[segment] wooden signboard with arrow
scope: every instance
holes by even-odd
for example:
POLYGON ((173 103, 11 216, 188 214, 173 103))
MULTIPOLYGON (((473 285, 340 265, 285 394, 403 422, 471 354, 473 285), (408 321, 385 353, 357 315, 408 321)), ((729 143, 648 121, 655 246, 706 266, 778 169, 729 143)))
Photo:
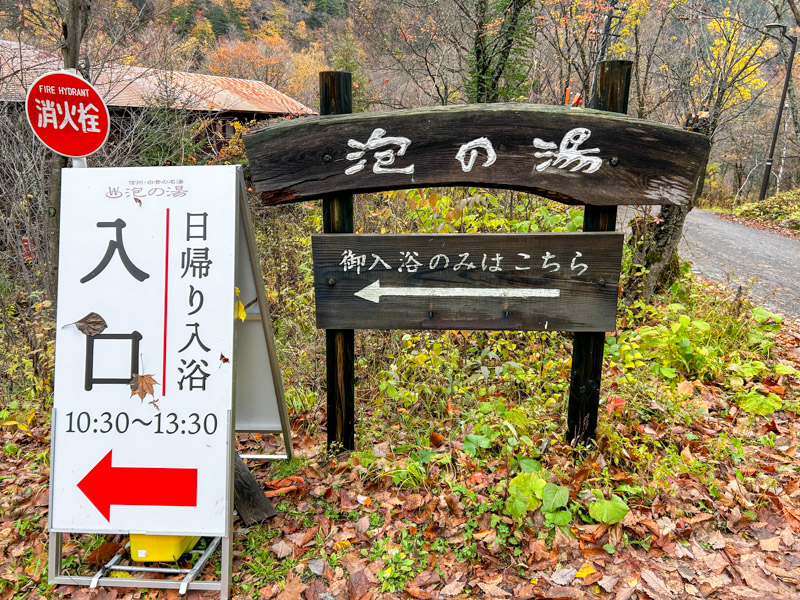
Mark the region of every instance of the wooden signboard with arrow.
POLYGON ((595 233, 582 235, 566 234, 317 235, 312 237, 318 327, 326 329, 461 329, 603 331, 614 329, 623 235, 616 233, 595 233))

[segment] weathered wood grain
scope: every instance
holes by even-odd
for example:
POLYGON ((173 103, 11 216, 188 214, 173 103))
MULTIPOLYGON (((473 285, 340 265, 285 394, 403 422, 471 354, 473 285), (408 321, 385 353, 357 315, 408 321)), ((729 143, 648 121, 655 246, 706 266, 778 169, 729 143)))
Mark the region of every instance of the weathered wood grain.
MULTIPOLYGON (((601 332, 576 332, 574 336, 567 418, 567 438, 572 443, 590 444, 595 437, 599 405, 605 335, 601 332)), ((601 62, 598 66, 597 77, 598 85, 594 108, 623 114, 627 112, 632 66, 630 61, 614 60, 601 62)), ((614 231, 616 226, 617 206, 587 206, 584 215, 583 228, 585 232, 614 231)))
MULTIPOLYGON (((354 376, 354 331, 350 329, 326 329, 326 372, 327 428, 328 450, 346 450, 351 451, 355 449, 355 399, 354 376)), ((350 72, 334 71, 327 71, 319 73, 320 89, 320 114, 327 115, 352 113, 352 76, 350 72)), ((353 198, 351 194, 343 193, 326 197, 323 201, 323 231, 327 234, 353 233, 353 198)))
POLYGON ((614 331, 623 235, 615 233, 579 234, 544 234, 317 235, 312 238, 318 328, 332 329, 450 329, 598 331, 614 331))
POLYGON ((265 205, 319 198, 332 193, 353 193, 432 186, 473 185, 527 191, 570 204, 607 205, 630 204, 683 204, 691 199, 710 147, 706 137, 670 126, 589 109, 519 104, 487 104, 417 109, 349 115, 323 116, 281 122, 246 136, 244 140, 256 190, 261 192, 265 205), (497 158, 487 167, 488 151, 482 148, 460 151, 462 145, 483 138, 488 139, 497 158), (375 152, 394 152, 383 159, 383 172, 375 172, 375 152), (402 145, 380 142, 389 137, 407 138, 408 144, 401 156, 402 145), (373 136, 373 147, 357 158, 357 143, 365 144, 373 136), (582 142, 571 144, 565 137, 569 132, 582 142), (365 161, 359 171, 348 175, 345 171, 355 169, 361 160, 365 161), (472 153, 476 153, 470 168, 472 153))

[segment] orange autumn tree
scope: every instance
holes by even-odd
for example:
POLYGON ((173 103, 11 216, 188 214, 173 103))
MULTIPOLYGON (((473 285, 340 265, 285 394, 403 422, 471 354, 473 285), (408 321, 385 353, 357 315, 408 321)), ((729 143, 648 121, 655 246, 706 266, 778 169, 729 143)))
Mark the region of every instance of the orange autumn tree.
POLYGON ((266 35, 248 41, 238 40, 225 40, 218 43, 217 50, 207 57, 206 66, 210 73, 216 75, 263 81, 279 90, 284 90, 288 86, 292 73, 292 52, 284 40, 275 36, 266 35))

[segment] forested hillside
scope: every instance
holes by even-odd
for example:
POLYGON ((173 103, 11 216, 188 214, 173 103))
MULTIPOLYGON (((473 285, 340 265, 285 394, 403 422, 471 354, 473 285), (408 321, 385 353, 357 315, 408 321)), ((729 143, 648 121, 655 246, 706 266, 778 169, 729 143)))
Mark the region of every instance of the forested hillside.
MULTIPOLYGON (((590 98, 595 64, 602 50, 607 58, 629 58, 634 64, 630 114, 639 117, 682 126, 690 115, 702 115, 705 130, 716 143, 708 193, 727 200, 751 193, 767 149, 768 137, 762 134, 771 128, 784 77, 788 42, 764 26, 775 21, 796 25, 787 0, 634 0, 626 3, 603 0, 489 0, 427 2, 423 0, 324 0, 317 2, 298 0, 102 0, 92 3, 92 15, 80 58, 83 69, 98 68, 108 61, 261 80, 309 105, 316 104, 317 72, 324 69, 353 71, 356 111, 443 104, 503 101, 585 105, 590 98), (607 15, 612 14, 607 48, 600 49, 607 15)), ((43 48, 57 49, 62 34, 57 23, 65 8, 60 2, 6 0, 2 16, 3 38, 28 40, 43 48)), ((772 184, 784 190, 794 187, 797 149, 791 144, 800 119, 793 85, 788 96, 789 118, 778 145, 780 164, 772 184)))

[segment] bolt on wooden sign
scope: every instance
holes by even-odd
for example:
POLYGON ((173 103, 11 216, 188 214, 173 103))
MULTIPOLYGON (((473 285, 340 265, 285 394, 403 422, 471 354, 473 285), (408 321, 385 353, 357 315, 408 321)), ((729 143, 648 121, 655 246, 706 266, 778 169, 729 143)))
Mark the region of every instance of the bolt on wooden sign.
POLYGON ((608 331, 614 330, 623 235, 618 233, 587 233, 583 234, 550 234, 324 235, 312 236, 318 328, 328 329, 453 329, 608 331))
POLYGON ((495 104, 432 108, 321 117, 279 123, 244 137, 255 186, 267 204, 302 201, 344 191, 352 193, 433 186, 474 185, 529 191, 564 203, 606 205, 635 204, 684 204, 691 199, 704 168, 710 142, 704 136, 669 126, 593 110, 518 104, 495 104))
POLYGON ((50 529, 54 531, 227 535, 230 511, 228 487, 231 454, 235 279, 239 203, 237 167, 73 169, 63 171, 54 407, 50 529))

